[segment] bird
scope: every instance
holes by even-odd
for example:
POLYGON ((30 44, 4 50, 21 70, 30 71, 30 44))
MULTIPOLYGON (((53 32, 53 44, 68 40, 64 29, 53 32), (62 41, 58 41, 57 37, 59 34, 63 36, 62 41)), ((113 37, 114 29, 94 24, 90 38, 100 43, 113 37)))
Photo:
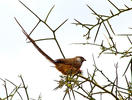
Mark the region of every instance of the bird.
POLYGON ((29 36, 25 30, 22 30, 25 35, 34 46, 42 55, 46 57, 49 61, 55 65, 55 68, 63 74, 65 75, 74 74, 81 73, 80 67, 81 68, 83 62, 86 61, 84 57, 80 56, 77 56, 73 58, 59 59, 54 60, 50 57, 36 44, 35 40, 34 40, 29 36))

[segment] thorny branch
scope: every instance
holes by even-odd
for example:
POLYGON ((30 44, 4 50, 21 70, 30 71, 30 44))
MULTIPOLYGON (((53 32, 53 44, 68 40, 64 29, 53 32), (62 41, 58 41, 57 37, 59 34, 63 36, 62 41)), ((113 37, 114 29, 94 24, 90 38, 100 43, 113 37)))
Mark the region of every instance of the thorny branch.
POLYGON ((114 14, 112 11, 113 10, 110 10, 111 14, 112 15, 106 16, 108 15, 103 15, 99 14, 95 11, 88 5, 86 6, 93 12, 93 16, 94 14, 97 18, 95 19, 97 19, 97 23, 95 24, 84 24, 79 21, 76 19, 74 20, 78 23, 72 23, 76 25, 82 25, 80 26, 87 28, 85 29, 89 29, 88 30, 87 34, 83 35, 87 37, 88 40, 90 37, 90 32, 97 26, 99 26, 99 28, 97 30, 96 35, 94 41, 95 42, 97 38, 97 36, 101 27, 100 27, 103 23, 104 25, 104 22, 107 22, 108 25, 114 35, 115 35, 115 33, 112 27, 112 25, 111 25, 109 20, 127 11, 132 10, 132 8, 129 8, 129 7, 125 5, 126 8, 124 9, 120 9, 113 4, 110 0, 107 0, 111 3, 109 4, 112 4, 113 7, 119 10, 118 11, 118 12, 114 14))
POLYGON ((40 23, 41 22, 46 25, 49 30, 53 33, 53 38, 49 38, 41 39, 36 40, 36 41, 49 40, 54 40, 56 43, 59 49, 61 54, 62 54, 63 58, 65 58, 64 54, 58 41, 56 37, 56 31, 69 19, 67 19, 59 25, 56 29, 52 29, 47 23, 47 20, 51 12, 55 6, 52 7, 48 13, 45 19, 46 20, 43 20, 36 14, 28 7, 22 2, 19 0, 20 3, 34 15, 39 21, 38 22, 34 27, 29 34, 30 36, 36 28, 40 23))
MULTIPOLYGON (((20 78, 22 82, 23 83, 21 83, 18 85, 17 85, 13 82, 7 79, 4 79, 0 78, 0 80, 4 82, 5 91, 6 93, 6 97, 2 98, 0 98, 0 100, 13 100, 16 96, 18 98, 19 97, 20 100, 24 100, 23 97, 25 96, 22 96, 24 92, 25 94, 26 92, 27 100, 29 100, 28 92, 27 91, 27 87, 25 87, 24 81, 21 75, 20 78), (10 92, 11 87, 10 89, 10 83, 13 87, 13 88, 10 92), (23 90, 20 92, 18 91, 23 90), (24 90, 27 92, 22 91, 24 90), (9 86, 8 87, 8 85, 9 85, 9 86), (17 95, 18 93, 18 96, 17 95)), ((2 92, 4 92, 3 90, 2 92)))
POLYGON ((77 43, 80 44, 88 44, 97 46, 101 47, 101 51, 99 55, 103 54, 101 53, 110 54, 115 54, 115 55, 119 54, 123 55, 120 57, 130 57, 132 56, 132 52, 131 48, 132 50, 131 46, 128 50, 119 51, 116 46, 117 45, 113 38, 116 36, 127 36, 128 39, 131 44, 132 44, 131 40, 130 40, 129 36, 132 36, 131 34, 117 34, 115 33, 113 28, 111 24, 110 25, 110 20, 113 19, 123 13, 128 11, 132 10, 132 8, 131 8, 124 4, 125 8, 123 9, 118 8, 116 5, 109 0, 108 0, 109 4, 113 6, 113 9, 114 7, 117 11, 117 13, 113 13, 113 12, 114 11, 110 10, 111 15, 105 15, 97 13, 93 8, 88 5, 86 6, 94 13, 92 14, 96 16, 97 23, 93 24, 86 24, 85 22, 85 24, 76 19, 75 18, 75 23, 72 24, 83 26, 81 27, 83 27, 87 29, 88 30, 86 34, 83 36, 86 37, 88 39, 90 39, 90 37, 93 29, 94 30, 97 26, 97 30, 95 36, 91 38, 92 39, 94 39, 94 43, 88 43, 90 42, 84 43, 77 43), (101 43, 102 44, 97 44, 95 43, 100 30, 101 30, 101 27, 104 27, 105 28, 109 38, 110 42, 109 42, 107 38, 107 42, 109 46, 109 47, 106 46, 101 43), (112 33, 114 34, 111 34, 112 33))

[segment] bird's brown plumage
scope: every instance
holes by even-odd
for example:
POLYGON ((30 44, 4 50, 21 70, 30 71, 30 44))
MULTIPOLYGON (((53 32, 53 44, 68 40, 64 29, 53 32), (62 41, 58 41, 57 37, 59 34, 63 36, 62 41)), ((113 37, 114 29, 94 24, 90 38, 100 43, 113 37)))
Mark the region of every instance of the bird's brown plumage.
POLYGON ((56 69, 57 69, 61 72, 66 75, 67 74, 74 74, 78 72, 79 70, 80 72, 80 68, 81 66, 83 61, 87 61, 82 57, 80 56, 76 56, 78 57, 64 59, 57 59, 56 62, 56 69), (79 59, 80 59, 80 61, 76 60, 79 59))

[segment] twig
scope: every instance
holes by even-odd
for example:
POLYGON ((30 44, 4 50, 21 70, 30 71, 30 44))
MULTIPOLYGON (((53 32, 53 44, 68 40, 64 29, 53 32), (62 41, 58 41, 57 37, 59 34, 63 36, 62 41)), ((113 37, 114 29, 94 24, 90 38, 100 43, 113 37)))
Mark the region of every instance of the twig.
MULTIPOLYGON (((4 79, 13 85, 14 87, 15 85, 15 88, 12 92, 15 90, 16 90, 16 94, 17 92, 18 94, 21 99, 22 100, 24 99, 22 97, 18 90, 20 87, 21 89, 21 84, 18 86, 16 85, 11 81, 7 79, 4 79)), ((15 95, 15 92, 14 93, 15 95)), ((12 99, 11 98, 11 100, 12 100, 12 99)))
POLYGON ((9 100, 9 99, 8 96, 9 98, 7 86, 6 84, 6 81, 4 81, 4 85, 6 93, 6 99, 9 100))
MULTIPOLYGON (((118 62, 115 66, 116 70, 116 86, 119 86, 118 85, 118 62)), ((116 91, 115 92, 117 97, 118 95, 118 88, 116 87, 116 91)))
POLYGON ((125 75, 132 61, 132 58, 131 58, 128 64, 126 69, 123 74, 123 77, 125 75))
POLYGON ((107 90, 106 89, 101 87, 100 85, 96 83, 91 80, 89 80, 89 79, 82 76, 78 76, 81 78, 92 83, 93 84, 107 93, 111 95, 117 100, 120 100, 115 96, 117 95, 115 95, 111 92, 107 90))
MULTIPOLYGON (((29 34, 29 37, 32 33, 37 27, 41 21, 39 20, 38 22, 34 27, 29 34)), ((26 39, 27 41, 27 38, 26 39)))
POLYGON ((47 20, 51 12, 55 6, 55 4, 50 10, 47 15, 44 21, 46 23, 47 20))
POLYGON ((26 88, 25 83, 21 75, 19 76, 21 80, 26 94, 27 100, 30 100, 29 97, 27 90, 27 86, 26 88))

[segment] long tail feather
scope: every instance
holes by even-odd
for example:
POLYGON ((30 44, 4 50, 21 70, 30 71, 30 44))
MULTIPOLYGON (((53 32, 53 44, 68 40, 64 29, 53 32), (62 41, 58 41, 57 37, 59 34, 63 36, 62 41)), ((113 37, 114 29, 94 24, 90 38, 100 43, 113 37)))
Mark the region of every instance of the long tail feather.
POLYGON ((54 64, 56 64, 56 62, 43 51, 35 42, 27 33, 24 29, 20 24, 16 18, 15 19, 16 21, 20 27, 21 27, 22 31, 25 35, 30 41, 39 52, 44 56, 51 62, 54 64))

